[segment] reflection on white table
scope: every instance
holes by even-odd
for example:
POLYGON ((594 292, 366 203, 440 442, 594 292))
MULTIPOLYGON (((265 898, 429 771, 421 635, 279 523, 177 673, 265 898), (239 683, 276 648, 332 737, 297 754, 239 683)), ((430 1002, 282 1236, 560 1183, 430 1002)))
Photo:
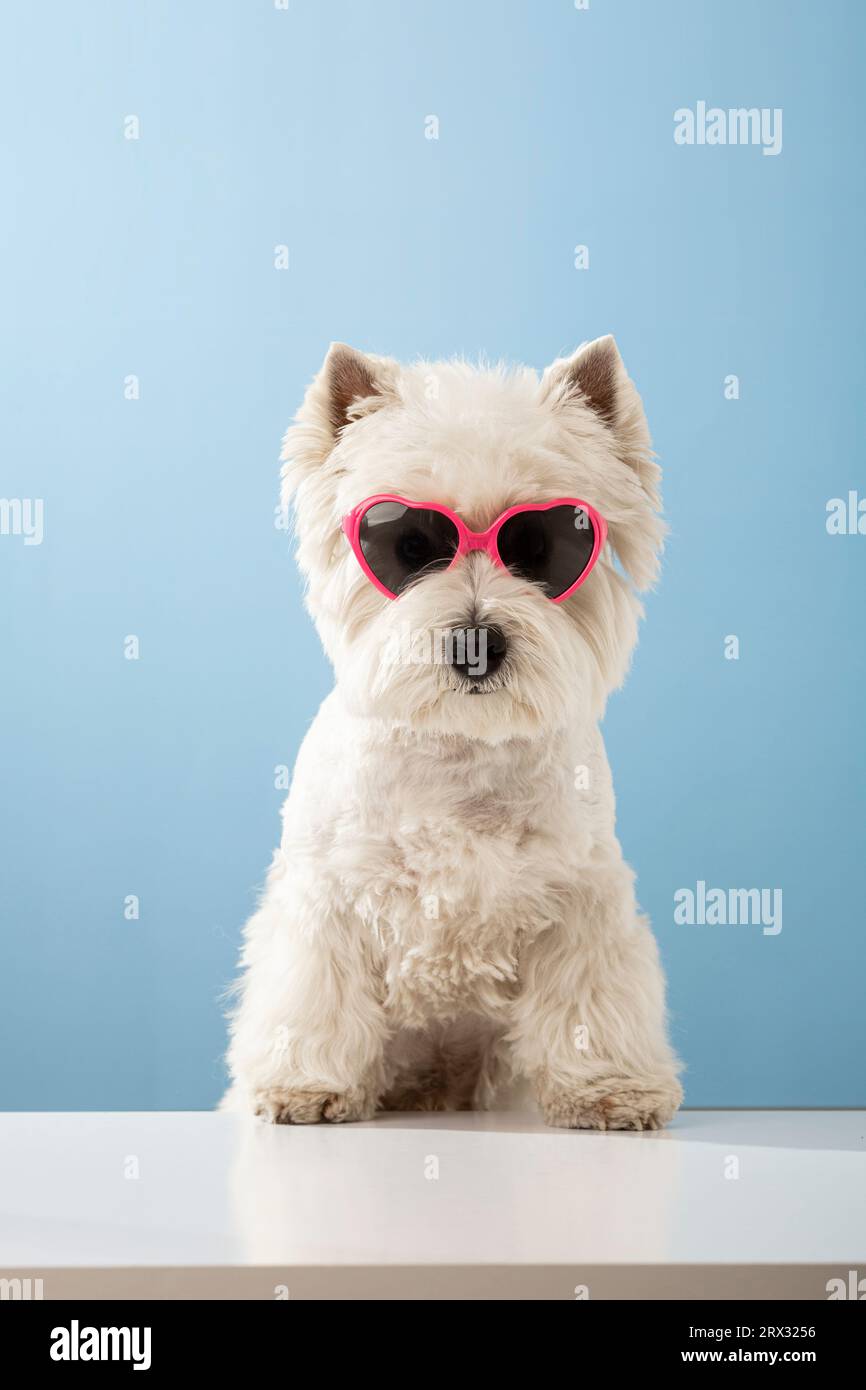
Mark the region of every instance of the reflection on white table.
MULTIPOLYGON (((551 1130, 524 1114, 384 1115, 365 1125, 269 1127, 236 1115, 213 1113, 0 1114, 0 1273, 63 1271, 62 1291, 105 1292, 105 1280, 87 1283, 86 1271, 126 1271, 123 1291, 159 1293, 153 1275, 174 1276, 173 1297, 208 1291, 195 1272, 222 1271, 217 1296, 273 1296, 275 1270, 305 1296, 355 1296, 474 1297, 479 1268, 487 1270, 489 1296, 520 1296, 518 1274, 526 1272, 526 1296, 569 1296, 584 1269, 606 1269, 622 1282, 622 1297, 636 1290, 630 1272, 674 1274, 681 1267, 828 1266, 866 1271, 866 1111, 689 1111, 664 1133, 604 1134, 551 1130), (251 1295, 242 1274, 265 1269, 269 1274, 251 1295), (438 1292, 434 1272, 448 1272, 452 1293, 438 1292), (347 1292, 356 1271, 364 1271, 364 1293, 347 1292), (399 1272, 406 1266, 405 1294, 389 1293, 399 1272), (304 1292, 309 1269, 317 1270, 316 1294, 304 1292), (508 1277, 500 1290, 496 1270, 508 1277)), ((608 1280, 605 1297, 618 1292, 608 1280)))

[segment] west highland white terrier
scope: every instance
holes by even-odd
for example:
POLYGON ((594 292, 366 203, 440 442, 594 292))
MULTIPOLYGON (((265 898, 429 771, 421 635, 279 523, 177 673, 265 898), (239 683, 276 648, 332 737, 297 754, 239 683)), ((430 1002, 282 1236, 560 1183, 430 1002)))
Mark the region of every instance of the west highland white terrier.
POLYGON ((260 907, 246 927, 228 1059, 233 1082, 228 1101, 279 1123, 363 1120, 380 1110, 488 1107, 505 1078, 530 1077, 544 1117, 553 1126, 605 1129, 655 1128, 670 1120, 682 1097, 678 1064, 667 1039, 663 980, 654 936, 636 906, 633 877, 616 837, 613 787, 599 726, 608 694, 624 680, 642 612, 637 595, 655 580, 663 537, 658 478, 643 408, 610 336, 554 362, 540 377, 527 368, 473 367, 461 361, 405 366, 334 344, 284 440, 283 504, 294 504, 300 566, 308 585, 308 604, 337 678, 303 742, 283 812, 283 831, 260 907))

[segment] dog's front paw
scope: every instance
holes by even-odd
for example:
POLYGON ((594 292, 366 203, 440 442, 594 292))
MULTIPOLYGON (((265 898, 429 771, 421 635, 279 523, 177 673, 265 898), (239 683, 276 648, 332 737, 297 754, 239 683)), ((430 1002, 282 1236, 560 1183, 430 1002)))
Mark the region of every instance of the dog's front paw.
POLYGON ((309 1124, 323 1122, 338 1123, 370 1119, 375 1111, 376 1098, 363 1088, 352 1088, 342 1093, 327 1091, 273 1087, 256 1091, 253 1100, 255 1114, 274 1124, 309 1124))
POLYGON ((605 1130, 651 1130, 663 1128, 674 1115, 682 1100, 683 1089, 675 1076, 634 1077, 625 1075, 610 1075, 579 1086, 563 1087, 549 1080, 541 1081, 538 1090, 538 1098, 546 1123, 556 1127, 605 1130))

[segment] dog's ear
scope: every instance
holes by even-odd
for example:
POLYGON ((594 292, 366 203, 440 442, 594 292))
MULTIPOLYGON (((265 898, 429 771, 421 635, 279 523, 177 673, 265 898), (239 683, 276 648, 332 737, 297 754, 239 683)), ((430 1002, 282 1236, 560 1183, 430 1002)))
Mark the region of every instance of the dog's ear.
POLYGON ((620 377, 625 377, 625 370, 613 336, 609 335, 583 345, 570 357, 558 359, 547 368, 542 379, 542 395, 552 404, 578 400, 591 408, 606 425, 614 426, 617 418, 617 402, 620 377))
POLYGON ((308 389, 294 425, 286 436, 283 459, 297 458, 299 465, 321 463, 337 443, 344 428, 360 415, 382 404, 393 388, 397 364, 389 359, 364 354, 342 343, 332 343, 321 368, 308 389))
POLYGON ((332 433, 335 439, 358 412, 361 402, 368 402, 387 393, 393 381, 393 364, 386 359, 370 357, 342 343, 333 343, 330 348, 321 372, 324 400, 332 433))
POLYGON ((315 564, 325 564, 339 537, 339 518, 334 516, 334 503, 340 474, 346 463, 337 447, 344 432, 355 420, 395 398, 395 383, 400 368, 394 360, 364 354, 341 343, 332 344, 283 440, 281 482, 281 512, 286 525, 290 507, 294 502, 300 538, 298 554, 302 569, 309 570, 315 564))
POLYGON ((353 420, 383 404, 392 393, 399 365, 393 360, 364 354, 342 343, 333 343, 329 349, 322 366, 307 390, 303 402, 283 440, 282 461, 283 502, 284 506, 305 480, 319 474, 345 429, 353 420))
MULTIPOLYGON (((591 411, 609 432, 613 451, 627 465, 641 486, 644 511, 648 500, 652 513, 660 512, 660 470, 654 459, 649 431, 641 399, 627 373, 613 336, 608 335, 580 346, 572 356, 554 361, 542 375, 541 396, 555 411, 577 406, 591 411)), ((630 527, 625 513, 620 523, 611 517, 611 538, 625 567, 639 588, 649 587, 656 575, 664 528, 657 516, 652 516, 652 525, 630 527)))

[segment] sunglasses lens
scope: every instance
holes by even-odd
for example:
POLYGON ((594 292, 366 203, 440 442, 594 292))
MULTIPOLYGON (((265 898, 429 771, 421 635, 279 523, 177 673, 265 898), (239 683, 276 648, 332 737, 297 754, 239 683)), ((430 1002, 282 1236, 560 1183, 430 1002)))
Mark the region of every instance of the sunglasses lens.
POLYGON ((459 542, 458 529, 447 516, 437 510, 411 507, 399 502, 386 501, 373 504, 362 516, 359 531, 360 546, 367 564, 374 575, 392 594, 399 594, 414 578, 447 568, 454 558, 459 542))
POLYGON ((507 567, 527 579, 540 584, 548 598, 557 598, 575 584, 588 565, 595 545, 595 530, 589 514, 581 508, 570 505, 563 505, 541 510, 529 510, 517 513, 501 526, 497 541, 500 558, 507 567))

